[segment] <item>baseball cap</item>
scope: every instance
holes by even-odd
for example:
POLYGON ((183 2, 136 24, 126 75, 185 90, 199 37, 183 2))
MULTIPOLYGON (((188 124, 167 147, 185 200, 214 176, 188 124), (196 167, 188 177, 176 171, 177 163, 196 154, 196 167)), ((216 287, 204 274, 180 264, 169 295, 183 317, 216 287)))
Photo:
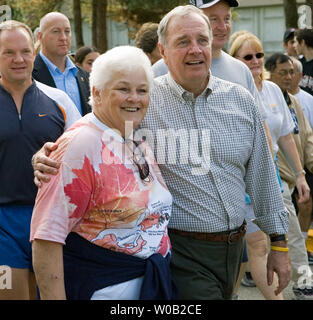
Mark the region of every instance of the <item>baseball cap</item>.
POLYGON ((286 30, 283 37, 283 41, 285 42, 287 41, 295 35, 296 29, 294 28, 290 28, 286 30))
MULTIPOLYGON (((222 0, 190 0, 190 4, 191 4, 201 9, 210 7, 214 5, 220 1, 222 0)), ((236 0, 223 0, 228 3, 230 7, 238 7, 239 4, 238 3, 236 0)))

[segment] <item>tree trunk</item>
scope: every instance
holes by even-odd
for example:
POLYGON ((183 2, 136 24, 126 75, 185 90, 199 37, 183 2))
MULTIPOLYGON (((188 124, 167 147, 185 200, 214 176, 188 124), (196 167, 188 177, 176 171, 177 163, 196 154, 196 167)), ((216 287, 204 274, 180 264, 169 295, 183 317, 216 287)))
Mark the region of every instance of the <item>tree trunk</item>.
POLYGON ((74 26, 74 30, 75 34, 76 44, 77 49, 83 46, 84 45, 82 29, 82 24, 81 9, 81 5, 80 0, 73 0, 73 8, 74 26))
POLYGON ((98 41, 97 34, 97 20, 98 4, 98 0, 92 0, 92 45, 97 48, 98 48, 98 44, 97 39, 98 41))
POLYGON ((98 1, 97 10, 97 47, 103 54, 107 49, 107 31, 106 24, 107 4, 107 0, 96 0, 98 1))
POLYGON ((298 26, 298 18, 297 5, 296 0, 284 0, 284 4, 285 20, 285 24, 286 28, 297 28, 298 26))

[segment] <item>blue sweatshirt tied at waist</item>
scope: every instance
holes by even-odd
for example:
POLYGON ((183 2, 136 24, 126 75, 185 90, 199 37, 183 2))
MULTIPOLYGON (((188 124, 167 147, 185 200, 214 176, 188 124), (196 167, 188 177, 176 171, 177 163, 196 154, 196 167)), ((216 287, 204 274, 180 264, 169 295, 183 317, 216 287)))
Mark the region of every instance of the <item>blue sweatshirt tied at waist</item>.
POLYGON ((147 259, 143 259, 122 253, 109 250, 94 244, 83 238, 76 233, 72 232, 68 236, 66 240, 66 244, 63 249, 64 263, 64 275, 66 295, 67 299, 72 300, 89 300, 94 292, 103 288, 144 276, 140 296, 140 300, 173 300, 178 299, 177 289, 173 281, 170 270, 170 253, 165 258, 160 254, 154 254, 147 259))

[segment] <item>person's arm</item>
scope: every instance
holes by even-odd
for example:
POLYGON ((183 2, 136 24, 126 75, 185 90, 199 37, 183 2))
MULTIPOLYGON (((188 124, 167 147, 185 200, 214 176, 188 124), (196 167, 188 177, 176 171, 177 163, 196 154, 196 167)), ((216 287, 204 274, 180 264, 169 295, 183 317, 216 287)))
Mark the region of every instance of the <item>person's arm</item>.
POLYGON ((49 158, 51 152, 57 149, 58 145, 52 142, 47 142, 37 153, 33 155, 32 160, 32 164, 34 171, 34 181, 35 185, 39 188, 41 187, 43 183, 50 181, 50 175, 56 175, 60 167, 60 163, 56 161, 49 158))
POLYGON ((270 252, 268 256, 267 267, 267 281, 269 286, 271 286, 273 282, 274 272, 277 273, 278 278, 279 282, 278 283, 278 287, 276 288, 275 293, 277 295, 283 291, 288 285, 290 280, 291 270, 290 260, 288 252, 287 241, 276 241, 271 243, 271 247, 273 247, 270 252))
POLYGON ((295 173, 296 177, 296 186, 298 191, 299 197, 299 203, 303 203, 309 200, 310 194, 310 189, 306 181, 304 171, 300 159, 296 146, 294 139, 291 133, 289 135, 279 137, 278 144, 280 149, 295 173))
MULTIPOLYGON (((269 150, 264 127, 256 113, 254 120, 254 139, 252 145, 253 148, 248 162, 246 166, 245 183, 246 181, 246 192, 250 195, 256 218, 255 221, 262 231, 269 235, 277 234, 278 235, 283 235, 288 233, 288 213, 285 207, 279 186, 273 161, 269 150)), ((267 275, 268 283, 272 284, 274 272, 278 274, 279 284, 275 292, 277 295, 287 286, 290 280, 290 268, 289 255, 287 251, 274 251, 273 248, 268 256, 267 267, 267 275)), ((286 245, 285 242, 281 243, 275 243, 277 247, 286 245)))
POLYGON ((306 135, 306 141, 303 152, 304 154, 304 166, 311 172, 313 172, 313 131, 308 121, 304 115, 304 124, 306 135))
POLYGON ((64 282, 63 259, 63 244, 55 242, 35 239, 32 243, 33 265, 37 283, 39 288, 41 300, 66 300, 65 287, 64 282))
POLYGON ((274 155, 273 146, 271 135, 268 127, 264 119, 263 123, 265 130, 265 132, 267 139, 270 151, 271 151, 272 158, 274 159, 274 155))

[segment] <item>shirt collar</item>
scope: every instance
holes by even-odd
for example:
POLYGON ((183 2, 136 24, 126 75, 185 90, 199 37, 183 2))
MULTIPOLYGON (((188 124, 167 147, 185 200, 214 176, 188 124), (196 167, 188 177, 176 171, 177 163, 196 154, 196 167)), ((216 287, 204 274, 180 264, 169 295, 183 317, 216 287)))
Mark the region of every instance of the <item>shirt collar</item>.
POLYGON ((102 130, 108 135, 118 141, 122 143, 126 142, 125 141, 123 137, 121 135, 111 128, 110 128, 107 126, 97 118, 93 112, 90 112, 88 115, 89 121, 90 121, 100 129, 102 130))
MULTIPOLYGON (((49 69, 53 71, 54 72, 62 73, 58 67, 48 58, 44 55, 42 51, 39 52, 39 53, 41 57, 49 69)), ((67 55, 66 58, 66 67, 63 73, 66 73, 70 71, 76 76, 76 74, 78 70, 74 63, 72 61, 67 55)))
MULTIPOLYGON (((175 95, 176 95, 184 102, 192 100, 196 100, 194 98, 194 94, 186 90, 172 78, 172 77, 169 71, 165 76, 167 80, 169 85, 173 91, 175 95)), ((204 90, 199 96, 200 96, 204 95, 207 101, 209 96, 212 92, 212 75, 210 71, 209 73, 209 80, 207 86, 204 90)))

